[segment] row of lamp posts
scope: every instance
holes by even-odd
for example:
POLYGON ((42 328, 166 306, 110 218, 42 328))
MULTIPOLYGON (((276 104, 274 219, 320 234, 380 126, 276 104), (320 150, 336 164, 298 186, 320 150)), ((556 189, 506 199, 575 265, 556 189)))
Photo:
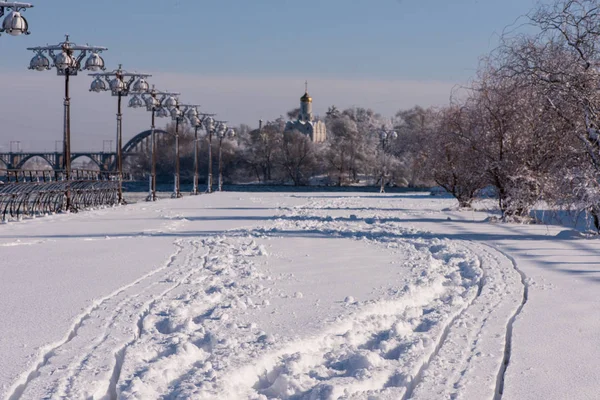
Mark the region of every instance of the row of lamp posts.
MULTIPOLYGON (((194 171, 193 194, 198 194, 198 130, 204 126, 208 141, 208 163, 207 192, 212 193, 212 136, 216 134, 219 141, 219 171, 218 190, 222 191, 222 142, 224 138, 234 136, 236 131, 227 128, 225 121, 216 121, 212 118, 213 114, 198 113, 197 105, 184 105, 179 103, 178 93, 157 91, 154 87, 150 90, 146 79, 152 75, 126 72, 119 65, 118 69, 111 72, 89 74, 95 77, 90 90, 95 92, 108 91, 118 98, 117 118, 116 157, 119 185, 118 202, 123 203, 122 186, 123 171, 122 156, 122 116, 121 105, 122 97, 131 93, 135 96, 129 101, 129 106, 135 108, 145 106, 147 110, 152 112, 151 126, 152 160, 149 201, 156 201, 156 173, 157 147, 155 131, 155 116, 172 118, 175 123, 175 147, 176 157, 174 197, 181 197, 179 159, 179 126, 187 121, 195 128, 194 141, 194 171)), ((81 46, 70 42, 68 34, 65 41, 57 45, 28 48, 36 53, 30 63, 29 69, 40 71, 56 68, 58 76, 65 76, 64 120, 63 139, 63 166, 67 180, 70 179, 70 112, 69 77, 77 75, 78 71, 86 70, 91 71, 105 70, 104 61, 99 54, 107 48, 99 46, 81 46), (92 53, 83 65, 82 62, 88 52, 92 53)), ((9 10, 0 27, 0 32, 15 36, 30 34, 27 20, 20 13, 34 5, 27 3, 0 1, 0 19, 9 10)), ((397 133, 381 127, 380 136, 383 160, 380 192, 384 193, 387 173, 387 145, 398 137, 397 133)), ((67 210, 70 206, 70 194, 67 192, 67 210)))
MULTIPOLYGON (((208 141, 208 165, 207 192, 212 193, 212 136, 216 134, 219 141, 219 171, 218 190, 222 191, 223 180, 222 173, 222 141, 227 137, 233 137, 236 131, 228 129, 225 121, 216 121, 211 117, 215 114, 198 113, 197 105, 184 105, 179 103, 178 93, 158 91, 154 87, 150 90, 146 79, 152 75, 124 71, 120 64, 118 69, 111 72, 95 73, 89 75, 96 77, 89 90, 94 92, 109 91, 118 98, 117 116, 116 159, 119 184, 118 201, 123 203, 122 184, 123 173, 122 154, 122 97, 131 93, 135 96, 129 101, 129 106, 135 108, 144 106, 152 113, 151 126, 152 156, 149 201, 156 201, 156 177, 157 145, 155 131, 155 116, 172 118, 175 123, 175 146, 176 160, 173 197, 181 197, 180 184, 179 145, 179 125, 188 121, 194 128, 194 167, 193 194, 198 194, 198 141, 198 130, 204 126, 208 141)), ((91 71, 105 70, 104 61, 99 54, 107 48, 99 46, 81 46, 70 42, 68 34, 65 41, 56 45, 28 48, 36 53, 30 63, 29 69, 40 71, 56 68, 58 76, 65 76, 64 120, 63 139, 63 167, 67 180, 70 179, 70 112, 69 77, 77 75, 78 71, 86 70, 91 71), (82 66, 82 62, 88 52, 92 53, 82 66)), ((0 32, 15 36, 30 34, 28 21, 21 15, 21 11, 34 7, 28 3, 0 1, 0 19, 9 10, 0 27, 0 32)), ((390 141, 395 140, 398 136, 395 131, 390 131, 382 127, 380 134, 383 161, 380 192, 385 192, 387 169, 386 152, 390 141)), ((70 194, 67 192, 67 210, 70 206, 70 194)))
MULTIPOLYGON (((227 127, 224 121, 216 121, 212 118, 215 114, 199 113, 197 105, 181 104, 178 99, 179 93, 159 91, 154 88, 150 89, 147 80, 152 75, 122 70, 122 66, 111 72, 97 72, 105 69, 105 63, 100 54, 108 48, 100 46, 80 45, 71 43, 67 34, 65 41, 58 44, 28 48, 36 54, 30 62, 29 69, 40 71, 56 68, 57 75, 65 77, 64 117, 63 132, 63 167, 67 180, 70 179, 71 166, 70 161, 70 111, 69 78, 84 70, 92 72, 90 76, 94 77, 90 90, 94 92, 110 91, 117 100, 116 161, 119 183, 118 202, 123 203, 122 184, 123 172, 122 139, 122 98, 132 94, 129 106, 135 108, 145 106, 152 114, 151 124, 152 160, 149 201, 156 201, 156 175, 157 147, 155 117, 171 117, 175 124, 175 146, 176 158, 174 192, 172 197, 181 197, 180 184, 179 151, 179 126, 188 122, 195 128, 194 147, 194 183, 193 194, 198 194, 198 130, 202 128, 206 130, 209 143, 209 156, 207 192, 212 193, 212 137, 215 133, 219 139, 219 191, 222 190, 222 157, 221 145, 224 138, 234 136, 235 132, 227 127), (89 52, 88 58, 82 62, 89 52)), ((20 27, 22 33, 27 33, 27 24, 25 20, 19 25, 15 20, 14 10, 11 23, 4 22, 3 26, 10 25, 20 27)), ((67 192, 67 210, 70 206, 70 194, 67 192)), ((20 7, 26 7, 21 3, 11 3, 20 7)), ((0 11, 4 7, 0 1, 0 11)), ((5 27, 4 31, 11 33, 5 27)))
MULTIPOLYGON (((194 171, 193 194, 199 194, 198 130, 203 128, 207 131, 209 168, 207 180, 207 192, 212 193, 212 136, 216 134, 219 141, 219 171, 218 190, 222 191, 223 182, 222 169, 222 141, 227 137, 235 137, 235 130, 227 128, 225 121, 215 121, 212 117, 216 114, 198 113, 198 105, 179 104, 178 93, 159 91, 154 88, 150 89, 146 79, 152 75, 134 72, 123 71, 122 66, 111 72, 96 72, 105 69, 105 63, 100 54, 108 48, 100 46, 80 45, 72 43, 66 34, 66 40, 56 45, 51 45, 27 48, 36 54, 30 62, 29 69, 40 71, 56 68, 57 76, 65 76, 65 86, 63 132, 63 167, 66 179, 70 179, 71 170, 70 131, 70 106, 69 83, 71 77, 84 70, 94 72, 90 75, 94 77, 90 90, 94 92, 110 91, 117 100, 116 160, 119 183, 118 202, 123 203, 122 182, 123 174, 122 139, 122 97, 134 94, 128 105, 133 108, 144 107, 152 113, 151 124, 152 160, 149 201, 156 201, 156 173, 157 149, 155 117, 171 117, 175 124, 175 147, 176 157, 174 197, 181 197, 180 184, 179 151, 179 125, 188 122, 195 128, 194 141, 194 171), (82 63, 89 51, 89 57, 82 63)), ((0 27, 0 32, 15 36, 23 34, 30 34, 28 21, 21 15, 21 11, 34 7, 28 3, 0 1, 0 18, 5 16, 0 27)), ((70 193, 67 193, 66 206, 70 209, 70 193)))
POLYGON ((194 173, 192 194, 199 194, 199 130, 203 128, 207 131, 206 137, 209 143, 208 148, 208 163, 207 192, 211 194, 213 185, 212 180, 212 136, 215 132, 220 135, 219 150, 219 191, 222 191, 222 160, 221 141, 226 135, 230 137, 235 136, 235 130, 227 128, 223 121, 215 121, 212 117, 216 114, 198 113, 198 105, 179 103, 178 93, 162 92, 158 91, 153 87, 149 92, 139 93, 130 100, 129 106, 134 108, 141 107, 145 104, 147 110, 152 112, 151 134, 152 148, 152 159, 150 191, 148 200, 152 201, 156 200, 156 172, 157 146, 155 130, 155 117, 170 117, 175 123, 175 172, 173 197, 181 197, 180 182, 179 149, 179 130, 181 125, 188 123, 195 129, 194 138, 194 173))

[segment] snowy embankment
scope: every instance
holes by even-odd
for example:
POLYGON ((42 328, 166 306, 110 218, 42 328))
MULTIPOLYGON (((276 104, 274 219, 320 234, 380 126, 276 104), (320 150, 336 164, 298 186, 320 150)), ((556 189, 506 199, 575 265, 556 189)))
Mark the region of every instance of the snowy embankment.
MULTIPOLYGON (((66 398, 123 399, 180 398, 216 399, 405 399, 458 398, 471 399, 530 398, 520 384, 518 371, 510 370, 513 363, 532 363, 516 342, 523 306, 535 283, 523 275, 523 265, 506 253, 506 245, 486 236, 497 226, 465 220, 475 214, 442 211, 452 201, 419 196, 385 196, 260 194, 244 195, 236 193, 172 200, 1 226, 0 246, 11 250, 27 244, 28 254, 19 253, 31 271, 24 275, 4 267, 15 281, 26 279, 36 286, 36 270, 70 274, 47 282, 48 290, 26 292, 30 304, 49 302, 53 314, 60 310, 60 321, 38 315, 10 320, 8 337, 0 343, 0 352, 15 362, 2 376, 0 395, 10 399, 66 398), (108 274, 95 276, 93 286, 86 282, 86 274, 104 270, 108 274), (87 250, 88 259, 84 265, 71 256, 87 250), (38 323, 52 327, 51 333, 39 332, 38 323), (56 293, 56 287, 68 287, 71 293, 56 293), (56 252, 56 259, 50 259, 42 252, 56 252), (481 229, 480 238, 466 227, 481 229)), ((25 297, 8 286, 15 298, 25 297)), ((14 310, 25 307, 14 300, 14 310)))

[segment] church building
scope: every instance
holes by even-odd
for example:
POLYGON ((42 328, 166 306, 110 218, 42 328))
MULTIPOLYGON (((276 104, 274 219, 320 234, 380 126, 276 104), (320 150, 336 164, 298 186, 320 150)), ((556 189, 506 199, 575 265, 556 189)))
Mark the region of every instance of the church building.
POLYGON ((297 121, 287 121, 285 127, 285 131, 291 131, 295 130, 309 136, 313 143, 323 143, 326 139, 326 127, 324 121, 315 121, 312 112, 312 99, 309 95, 306 87, 305 93, 300 100, 300 112, 297 121))

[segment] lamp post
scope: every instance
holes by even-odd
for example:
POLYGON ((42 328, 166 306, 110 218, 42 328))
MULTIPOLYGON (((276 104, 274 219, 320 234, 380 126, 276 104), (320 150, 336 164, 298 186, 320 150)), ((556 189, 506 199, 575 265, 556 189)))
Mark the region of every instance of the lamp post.
POLYGON ((0 18, 4 15, 6 9, 10 10, 3 21, 0 27, 0 34, 5 32, 12 36, 18 36, 22 34, 29 35, 29 25, 26 19, 21 15, 21 11, 34 6, 28 3, 10 2, 0 1, 0 18))
POLYGON ((188 118, 195 130, 194 137, 194 174, 192 195, 199 195, 198 187, 199 189, 199 152, 198 145, 199 141, 198 136, 198 132, 204 125, 205 120, 210 117, 214 116, 216 114, 198 113, 197 112, 196 108, 191 108, 188 112, 188 118))
MULTIPOLYGON (((196 125, 198 117, 197 107, 200 105, 190 104, 179 104, 179 102, 171 112, 172 119, 176 121, 176 189, 173 197, 182 197, 180 190, 180 168, 179 145, 178 138, 179 140, 179 125, 189 121, 192 125, 196 125)), ((195 138, 197 138, 196 134, 195 138)))
MULTIPOLYGON (((29 69, 39 71, 49 70, 54 66, 57 71, 57 75, 65 77, 64 119, 63 140, 63 167, 66 179, 70 180, 71 164, 70 129, 70 111, 69 80, 70 76, 76 76, 78 72, 84 70, 93 71, 104 70, 104 61, 99 54, 108 48, 98 46, 78 45, 69 41, 69 35, 66 35, 66 40, 56 45, 48 45, 46 46, 27 48, 36 54, 30 62, 29 69), (83 65, 82 62, 88 51, 92 52, 83 65), (50 59, 43 53, 47 53, 52 60, 52 65, 50 59)), ((67 191, 66 200, 66 208, 70 209, 70 193, 67 191)))
POLYGON ((169 96, 164 99, 161 103, 159 108, 158 108, 156 113, 156 117, 163 118, 167 118, 171 116, 170 111, 170 109, 174 107, 177 103, 177 100, 175 95, 171 96, 169 96))
POLYGON ((382 127, 382 130, 380 131, 380 135, 382 154, 382 171, 381 180, 380 193, 385 193, 385 184, 387 172, 387 148, 391 140, 395 140, 398 136, 397 132, 388 130, 382 127))
POLYGON ((218 169, 219 167, 218 188, 218 192, 222 192, 223 181, 222 166, 222 142, 225 137, 231 138, 235 137, 235 130, 231 128, 229 130, 224 122, 219 127, 217 131, 218 136, 219 140, 219 146, 218 150, 219 154, 218 169))
MULTIPOLYGON (((151 141, 152 143, 150 193, 146 201, 156 201, 156 181, 157 145, 155 131, 155 116, 158 114, 163 117, 168 117, 169 115, 168 111, 163 106, 167 99, 172 98, 179 95, 179 93, 159 91, 153 86, 150 91, 141 94, 142 98, 138 97, 138 94, 134 95, 129 102, 129 107, 136 108, 141 107, 145 105, 147 111, 151 112, 151 141)), ((168 103, 172 104, 174 100, 168 103)))
POLYGON ((168 116, 169 112, 173 121, 175 121, 175 173, 174 192, 172 197, 178 198, 182 197, 180 189, 180 167, 179 144, 179 125, 185 121, 186 117, 186 112, 191 108, 197 107, 197 105, 188 105, 180 104, 178 98, 174 97, 170 97, 165 100, 164 106, 170 111, 157 114, 159 117, 164 116, 168 116))
POLYGON ((223 124, 227 121, 215 121, 212 117, 208 117, 204 123, 205 128, 207 132, 208 146, 208 165, 207 188, 207 193, 212 193, 213 180, 212 171, 212 135, 217 131, 219 124, 223 124))
POLYGON ((120 63, 118 69, 111 72, 88 74, 95 78, 91 84, 90 91, 95 92, 110 91, 112 95, 117 97, 117 119, 116 142, 116 160, 119 183, 118 199, 120 205, 123 201, 122 189, 123 171, 122 148, 122 97, 127 96, 131 93, 135 93, 140 94, 148 91, 149 87, 146 79, 152 75, 137 73, 130 73, 122 69, 122 65, 120 63))
POLYGON ((183 117, 183 113, 181 112, 180 107, 179 100, 175 99, 176 101, 174 107, 171 108, 170 113, 172 120, 175 121, 175 168, 174 191, 172 197, 179 198, 182 196, 180 190, 180 166, 179 143, 179 124, 183 117))

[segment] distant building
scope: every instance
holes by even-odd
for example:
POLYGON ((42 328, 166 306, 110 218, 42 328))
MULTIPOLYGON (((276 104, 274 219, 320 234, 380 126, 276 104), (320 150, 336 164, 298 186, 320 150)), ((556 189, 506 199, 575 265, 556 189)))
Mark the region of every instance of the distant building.
POLYGON ((326 127, 324 121, 315 121, 312 112, 312 99, 309 95, 306 87, 305 93, 300 100, 300 112, 297 121, 287 121, 285 127, 285 131, 291 131, 295 130, 309 136, 313 143, 323 143, 326 139, 326 127))

